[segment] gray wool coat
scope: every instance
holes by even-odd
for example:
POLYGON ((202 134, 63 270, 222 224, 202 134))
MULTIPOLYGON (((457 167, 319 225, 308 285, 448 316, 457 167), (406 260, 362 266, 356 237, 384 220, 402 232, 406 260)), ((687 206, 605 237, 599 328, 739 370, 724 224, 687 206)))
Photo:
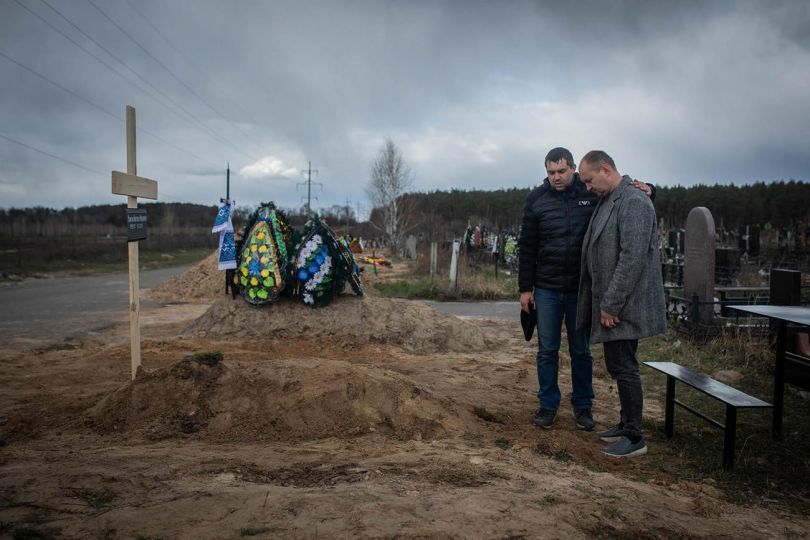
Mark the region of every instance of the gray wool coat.
POLYGON ((600 200, 585 235, 581 259, 581 274, 578 297, 577 328, 589 331, 591 343, 645 338, 664 332, 666 328, 665 297, 659 256, 656 217, 652 202, 643 192, 630 186, 631 177, 623 176, 620 186, 600 200), (600 324, 600 310, 618 316, 620 323, 613 328, 606 328, 600 324))

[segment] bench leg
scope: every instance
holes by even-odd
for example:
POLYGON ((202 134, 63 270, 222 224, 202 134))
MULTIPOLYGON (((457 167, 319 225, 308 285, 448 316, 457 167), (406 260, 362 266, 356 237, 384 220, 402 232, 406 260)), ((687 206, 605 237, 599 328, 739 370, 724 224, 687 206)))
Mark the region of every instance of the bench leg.
POLYGON ((724 443, 723 467, 728 470, 733 470, 735 453, 736 431, 736 422, 737 410, 736 408, 727 404, 726 409, 724 443))
POLYGON ((674 433, 674 415, 675 393, 675 384, 676 380, 672 376, 667 376, 667 386, 665 406, 665 433, 668 438, 672 437, 674 433))

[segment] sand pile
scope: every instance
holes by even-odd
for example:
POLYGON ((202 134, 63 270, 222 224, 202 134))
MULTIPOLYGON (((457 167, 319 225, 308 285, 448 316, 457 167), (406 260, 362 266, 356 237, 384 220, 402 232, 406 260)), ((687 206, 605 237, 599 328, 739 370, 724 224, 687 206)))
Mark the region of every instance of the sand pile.
POLYGON ((210 255, 185 272, 151 288, 143 297, 157 301, 182 301, 211 299, 225 295, 225 272, 217 270, 218 256, 218 249, 210 255))
POLYGON ((86 413, 88 425, 103 433, 121 433, 154 438, 170 437, 185 434, 214 441, 307 440, 336 436, 350 436, 374 432, 402 439, 432 439, 473 429, 476 423, 469 412, 459 409, 449 400, 440 400, 405 377, 394 372, 337 361, 307 360, 269 360, 265 363, 246 366, 226 361, 208 365, 188 358, 169 367, 149 373, 141 373, 135 380, 104 398, 86 413))
POLYGON ((327 346, 342 345, 361 345, 372 343, 396 345, 410 351, 425 353, 443 351, 473 352, 495 347, 498 343, 493 333, 485 333, 481 327, 472 322, 439 312, 424 303, 397 299, 364 296, 360 297, 348 294, 339 296, 332 304, 324 308, 314 309, 292 299, 284 299, 270 305, 257 308, 247 305, 244 301, 227 298, 219 300, 191 325, 188 331, 196 336, 217 339, 233 339, 254 338, 271 340, 302 339, 327 346))

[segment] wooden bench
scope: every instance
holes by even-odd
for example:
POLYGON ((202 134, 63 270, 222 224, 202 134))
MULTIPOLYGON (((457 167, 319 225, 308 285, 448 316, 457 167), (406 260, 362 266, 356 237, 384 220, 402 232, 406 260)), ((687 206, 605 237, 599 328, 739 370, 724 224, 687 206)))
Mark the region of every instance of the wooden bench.
POLYGON ((696 372, 672 362, 644 362, 645 365, 667 375, 667 384, 665 418, 665 434, 670 439, 674 433, 674 405, 678 405, 724 431, 723 467, 729 470, 733 469, 735 452, 737 408, 770 408, 772 405, 755 397, 746 394, 732 387, 715 380, 704 374, 696 372), (675 380, 680 381, 725 404, 726 406, 725 425, 712 418, 707 416, 675 398, 675 380))

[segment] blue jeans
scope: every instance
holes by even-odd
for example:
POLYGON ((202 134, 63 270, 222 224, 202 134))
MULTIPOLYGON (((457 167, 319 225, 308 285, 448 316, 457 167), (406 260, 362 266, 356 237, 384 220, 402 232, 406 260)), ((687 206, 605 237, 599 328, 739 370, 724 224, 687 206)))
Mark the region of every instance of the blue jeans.
POLYGON ((534 298, 537 317, 539 349, 536 360, 539 384, 538 399, 542 410, 557 410, 560 404, 561 396, 558 384, 558 370, 562 323, 565 319, 568 338, 568 346, 571 359, 572 384, 573 388, 571 399, 574 409, 591 408, 594 395, 592 383, 593 359, 590 351, 588 338, 585 333, 575 330, 578 292, 563 292, 544 289, 535 289, 534 298))

